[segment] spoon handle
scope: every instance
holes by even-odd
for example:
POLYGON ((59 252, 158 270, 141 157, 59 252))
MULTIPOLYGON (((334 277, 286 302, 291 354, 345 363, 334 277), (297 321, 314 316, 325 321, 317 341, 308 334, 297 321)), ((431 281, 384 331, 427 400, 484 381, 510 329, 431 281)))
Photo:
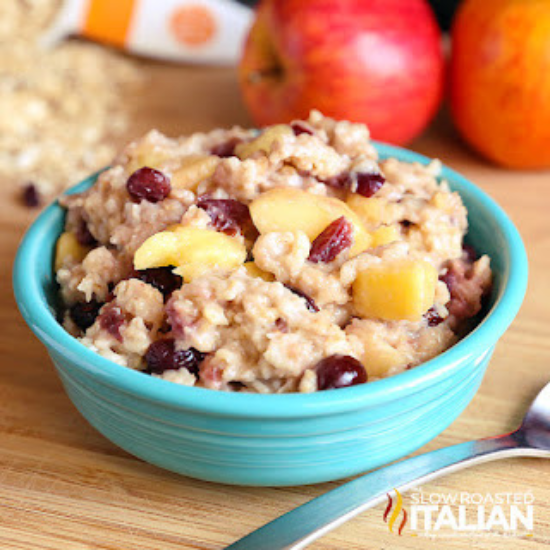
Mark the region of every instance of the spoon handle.
POLYGON ((504 436, 463 443, 420 455, 382 468, 353 480, 312 500, 265 525, 229 546, 227 550, 299 550, 367 509, 375 506, 386 499, 386 494, 395 489, 406 491, 412 487, 460 469, 476 464, 496 459, 517 456, 541 456, 545 453, 539 449, 532 449, 520 443, 512 434, 504 436))

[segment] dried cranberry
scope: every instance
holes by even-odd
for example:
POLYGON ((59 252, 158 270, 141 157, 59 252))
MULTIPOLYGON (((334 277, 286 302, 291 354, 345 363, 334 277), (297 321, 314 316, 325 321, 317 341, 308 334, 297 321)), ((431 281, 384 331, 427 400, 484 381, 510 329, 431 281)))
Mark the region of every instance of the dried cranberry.
POLYGON ((313 130, 304 123, 299 121, 297 121, 290 124, 291 128, 296 136, 303 134, 313 135, 314 134, 313 130))
POLYGON ((371 197, 382 187, 385 182, 385 178, 381 174, 371 173, 357 173, 357 187, 355 192, 367 198, 371 197))
POLYGON ((452 270, 448 270, 445 274, 440 276, 439 279, 445 283, 452 298, 452 296, 458 283, 456 274, 452 270))
POLYGON ((308 259, 314 263, 327 263, 332 261, 344 250, 352 245, 353 240, 352 236, 353 232, 352 224, 343 216, 330 223, 313 241, 308 259))
POLYGON ((185 350, 176 350, 175 341, 172 337, 155 341, 149 347, 145 355, 145 359, 147 366, 147 373, 161 374, 167 370, 176 370, 184 367, 190 372, 194 374, 198 374, 199 365, 204 359, 205 355, 193 348, 185 350))
POLYGON ((426 312, 424 316, 427 322, 428 326, 433 327, 437 326, 442 323, 444 319, 437 313, 434 307, 432 307, 426 312))
POLYGON ((41 198, 39 193, 36 187, 33 183, 29 183, 23 188, 22 193, 22 198, 23 202, 27 207, 34 208, 40 206, 41 202, 41 198))
POLYGON ((462 249, 466 260, 472 263, 476 261, 479 257, 477 252, 475 248, 472 246, 468 244, 463 244, 462 249))
POLYGON ((99 323, 101 328, 106 331, 119 341, 122 342, 122 337, 120 330, 125 321, 125 317, 120 307, 113 302, 111 302, 104 308, 99 316, 99 323))
POLYGON ((160 267, 141 270, 136 271, 132 276, 132 278, 136 278, 154 287, 162 293, 165 299, 169 297, 173 292, 181 287, 183 283, 183 278, 173 272, 173 267, 169 266, 170 267, 160 267))
POLYGON ((91 326, 92 326, 103 304, 93 299, 88 302, 80 302, 75 304, 69 308, 69 315, 74 322, 80 329, 84 331, 91 326))
POLYGON ((288 285, 283 285, 288 289, 295 294, 305 300, 307 309, 312 312, 319 312, 319 309, 314 300, 309 296, 305 293, 298 289, 292 286, 288 285))
POLYGON ((234 137, 215 146, 210 149, 211 154, 219 157, 224 158, 235 156, 235 147, 243 141, 240 138, 234 137))
POLYGON ((347 387, 367 382, 367 373, 363 365, 356 359, 347 355, 332 355, 320 361, 315 368, 317 376, 318 390, 324 390, 338 388, 347 387))
POLYGON ((79 243, 84 246, 94 246, 98 243, 89 230, 88 226, 85 220, 81 219, 76 230, 76 238, 79 243))
POLYGON ((134 201, 139 202, 145 200, 154 203, 164 200, 169 194, 171 190, 171 185, 167 176, 159 171, 149 167, 142 167, 134 172, 129 178, 127 182, 127 188, 128 192, 134 201))
POLYGON ((472 263, 462 258, 462 260, 453 261, 448 265, 446 274, 439 278, 446 283, 450 294, 450 300, 446 305, 451 316, 460 321, 474 316, 478 314, 482 307, 483 298, 488 294, 490 288, 483 285, 481 280, 475 276, 472 263))
POLYGON ((334 188, 341 189, 350 190, 352 186, 352 180, 351 176, 349 172, 343 172, 339 174, 323 180, 323 184, 324 183, 329 186, 334 188))
POLYGON ((233 236, 239 233, 244 235, 250 233, 255 230, 250 214, 248 206, 236 200, 230 199, 212 199, 207 196, 200 196, 197 202, 197 206, 207 212, 211 219, 211 224, 215 229, 228 235, 233 236))
POLYGON ((373 173, 357 173, 353 175, 348 172, 343 172, 335 176, 322 180, 327 185, 336 188, 346 190, 357 193, 367 198, 371 197, 382 187, 385 182, 385 178, 381 174, 373 173))

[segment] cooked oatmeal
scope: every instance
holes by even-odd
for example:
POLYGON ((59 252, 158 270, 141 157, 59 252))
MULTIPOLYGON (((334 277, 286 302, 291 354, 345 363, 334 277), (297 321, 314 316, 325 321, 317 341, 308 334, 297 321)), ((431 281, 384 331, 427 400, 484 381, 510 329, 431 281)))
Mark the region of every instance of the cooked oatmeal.
POLYGON ((446 181, 438 181, 440 162, 434 161, 427 166, 390 159, 380 160, 364 125, 329 119, 314 111, 307 120, 258 130, 235 128, 171 139, 155 131, 128 145, 88 191, 60 199, 67 209, 66 228, 58 242, 55 268, 64 306, 64 327, 86 346, 116 363, 175 383, 220 390, 267 393, 308 392, 348 386, 394 375, 428 360, 450 347, 473 326, 491 286, 490 260, 462 243, 467 230, 467 213, 458 194, 450 191, 446 181))

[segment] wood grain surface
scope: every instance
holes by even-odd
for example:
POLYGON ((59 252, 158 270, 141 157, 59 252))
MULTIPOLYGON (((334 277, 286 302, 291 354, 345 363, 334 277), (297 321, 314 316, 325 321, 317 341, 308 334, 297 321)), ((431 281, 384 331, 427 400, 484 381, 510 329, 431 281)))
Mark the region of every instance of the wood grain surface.
MULTIPOLYGON (((0 279, 0 549, 91 549, 132 550, 219 549, 267 521, 339 484, 331 483, 316 486, 274 489, 229 487, 194 480, 160 470, 125 453, 103 438, 79 415, 66 396, 45 351, 22 321, 13 299, 10 281, 13 258, 24 229, 36 214, 16 205, 13 188, 0 188, 0 279)), ((423 450, 430 450, 470 439, 508 432, 516 426, 531 399, 550 378, 550 300, 549 295, 550 251, 550 174, 505 171, 486 164, 462 145, 444 114, 429 131, 412 145, 412 149, 441 159, 477 183, 504 207, 517 224, 526 242, 530 261, 529 293, 518 317, 500 342, 478 395, 458 420, 423 450)), ((425 485, 425 492, 516 492, 531 490, 535 498, 535 527, 533 537, 429 539, 391 534, 382 519, 383 506, 370 510, 311 546, 319 550, 394 549, 467 549, 540 549, 550 547, 550 462, 539 459, 517 459, 483 465, 425 485)), ((233 70, 179 67, 144 62, 143 69, 150 78, 142 96, 131 100, 135 102, 135 123, 130 135, 136 135, 154 126, 171 135, 235 124, 251 124, 240 98, 233 70)))

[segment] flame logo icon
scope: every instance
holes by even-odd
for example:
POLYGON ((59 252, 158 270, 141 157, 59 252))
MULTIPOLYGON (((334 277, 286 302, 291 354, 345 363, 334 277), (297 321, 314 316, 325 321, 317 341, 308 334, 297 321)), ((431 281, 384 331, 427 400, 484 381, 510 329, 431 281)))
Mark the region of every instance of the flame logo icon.
POLYGON ((404 528, 406 524, 408 515, 406 510, 403 507, 403 500, 402 496, 398 490, 394 489, 396 496, 396 503, 395 508, 391 514, 388 521, 388 516, 392 510, 393 502, 392 498, 389 493, 387 493, 388 501, 383 517, 384 521, 388 523, 389 531, 393 533, 393 528, 396 521, 401 511, 403 512, 403 519, 402 519, 398 529, 398 535, 401 536, 404 528))

